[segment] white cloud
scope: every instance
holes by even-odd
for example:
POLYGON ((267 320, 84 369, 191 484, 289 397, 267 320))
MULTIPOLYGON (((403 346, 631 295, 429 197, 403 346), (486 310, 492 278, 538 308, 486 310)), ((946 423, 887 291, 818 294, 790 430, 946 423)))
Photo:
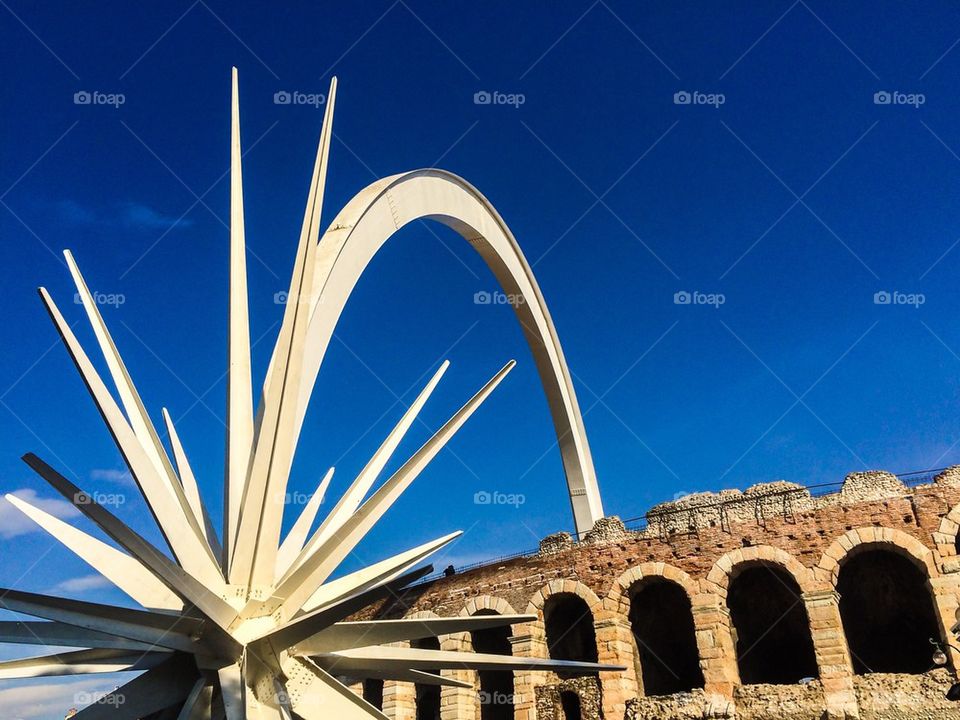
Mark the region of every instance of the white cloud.
POLYGON ((95 208, 83 205, 73 200, 66 199, 53 204, 55 209, 66 222, 81 226, 102 226, 125 227, 139 229, 167 229, 175 227, 189 227, 193 225, 193 219, 168 215, 148 205, 138 202, 129 202, 116 205, 110 208, 95 208))
MULTIPOLYGON (((0 538, 6 539, 42 530, 39 526, 4 498, 0 497, 0 538)), ((42 498, 38 497, 36 491, 30 488, 22 488, 11 493, 11 494, 56 517, 66 519, 79 516, 79 511, 70 503, 62 499, 42 498)))
POLYGON ((102 588, 112 586, 112 583, 100 574, 89 574, 91 575, 82 576, 65 580, 57 584, 51 592, 58 593, 74 594, 102 588))
POLYGON ((97 480, 104 480, 115 483, 133 485, 134 483, 129 471, 116 469, 93 469, 90 474, 91 478, 97 480))

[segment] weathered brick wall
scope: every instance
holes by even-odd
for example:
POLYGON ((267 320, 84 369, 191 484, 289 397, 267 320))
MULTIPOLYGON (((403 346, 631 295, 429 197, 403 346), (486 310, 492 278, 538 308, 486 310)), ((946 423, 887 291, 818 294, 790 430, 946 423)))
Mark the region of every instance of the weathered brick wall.
MULTIPOLYGON (((960 562, 953 543, 960 524, 960 469, 951 468, 926 485, 908 488, 893 474, 878 472, 850 474, 840 492, 815 498, 803 487, 780 481, 737 491, 691 495, 651 509, 644 531, 627 532, 615 518, 605 519, 578 544, 559 534, 544 540, 540 554, 489 565, 416 587, 401 599, 367 610, 368 616, 399 617, 428 612, 443 616, 466 614, 481 606, 537 615, 539 621, 514 627, 514 654, 546 657, 542 607, 551 593, 572 592, 584 598, 593 613, 600 661, 628 666, 627 672, 602 675, 602 712, 607 719, 652 717, 645 711, 663 712, 673 702, 678 719, 692 714, 691 698, 644 699, 634 669, 633 643, 627 618, 629 586, 644 576, 659 575, 674 581, 686 589, 692 604, 700 662, 706 682, 704 693, 695 694, 701 712, 716 717, 822 717, 898 717, 896 706, 877 715, 876 704, 864 696, 864 679, 855 685, 834 587, 839 566, 847 552, 860 545, 888 545, 926 569, 942 632, 952 624, 960 590, 960 562), (777 565, 791 573, 802 591, 818 663, 820 679, 812 686, 742 686, 739 681, 725 590, 736 569, 756 562, 777 565)), ((516 704, 518 720, 536 720, 538 705, 558 687, 559 678, 549 673, 517 673, 516 704)), ((892 684, 890 692, 903 694, 903 705, 930 703, 930 682, 892 684)), ((460 693, 455 702, 445 703, 444 720, 479 717, 468 693, 460 693)), ((947 710, 931 708, 931 718, 960 717, 948 703, 947 710)), ((870 676, 872 690, 886 681, 870 676)))

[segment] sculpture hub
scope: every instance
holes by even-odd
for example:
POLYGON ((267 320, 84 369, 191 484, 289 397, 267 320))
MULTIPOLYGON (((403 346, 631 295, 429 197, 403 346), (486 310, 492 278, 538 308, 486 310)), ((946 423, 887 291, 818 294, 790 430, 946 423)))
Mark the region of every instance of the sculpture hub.
POLYGON ((67 263, 117 393, 110 391, 50 294, 41 287, 40 297, 159 527, 167 547, 157 549, 38 456, 26 454, 23 460, 113 542, 106 543, 14 496, 7 500, 108 578, 144 609, 134 610, 0 588, 0 607, 49 621, 0 623, 0 641, 79 647, 78 651, 0 663, 0 679, 130 670, 146 672, 77 714, 75 720, 149 719, 177 707, 181 718, 249 720, 385 718, 380 711, 348 690, 339 677, 374 677, 443 685, 463 684, 437 673, 444 669, 550 669, 591 672, 615 667, 507 656, 414 649, 404 645, 423 638, 530 622, 534 616, 486 616, 349 622, 361 608, 400 592, 432 571, 422 561, 460 535, 449 534, 334 579, 340 564, 514 367, 508 362, 393 474, 381 482, 381 474, 449 366, 444 362, 323 520, 315 521, 334 472, 330 469, 281 541, 287 482, 315 377, 345 301, 373 252, 401 225, 420 216, 447 222, 475 244, 497 273, 506 274, 528 301, 518 307, 551 402, 570 484, 592 489, 572 496, 580 523, 600 509, 578 406, 554 330, 531 271, 502 220, 475 189, 449 173, 429 169, 379 181, 357 195, 321 238, 320 222, 337 84, 331 83, 283 319, 254 419, 252 396, 237 77, 234 70, 232 100, 229 346, 224 521, 222 533, 215 531, 171 414, 162 410, 169 452, 147 411, 72 254, 65 252, 67 263))

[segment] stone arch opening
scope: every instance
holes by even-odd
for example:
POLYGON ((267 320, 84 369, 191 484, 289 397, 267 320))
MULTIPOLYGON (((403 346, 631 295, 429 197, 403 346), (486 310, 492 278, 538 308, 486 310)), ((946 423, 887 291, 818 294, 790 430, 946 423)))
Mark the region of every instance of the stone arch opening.
POLYGON ((563 717, 563 720, 582 720, 582 710, 579 696, 576 692, 570 691, 564 691, 560 693, 560 705, 563 717))
MULTIPOLYGON (((593 614, 584 599, 572 593, 558 593, 548 597, 544 606, 544 619, 547 644, 550 658, 560 660, 571 660, 597 663, 598 656, 593 614)), ((573 677, 581 673, 557 673, 562 678, 573 677)))
POLYGON ((809 622, 800 587, 790 573, 780 566, 771 564, 753 564, 742 569, 731 578, 727 594, 727 602, 735 635, 737 662, 742 684, 793 684, 806 677, 818 677, 818 672, 809 622))
MULTIPOLYGON (((420 683, 415 683, 416 720, 440 720, 441 696, 440 686, 420 683)), ((410 642, 413 649, 440 650, 439 640, 435 637, 430 637, 410 642)))
POLYGON ((704 679, 700 666, 691 603, 686 591, 676 583, 657 576, 637 582, 630 590, 630 607, 628 617, 634 639, 638 662, 637 675, 641 678, 645 696, 665 695, 703 687, 704 679))
POLYGON ((841 619, 850 650, 855 674, 875 672, 920 674, 930 669, 932 649, 929 639, 939 639, 940 635, 935 606, 928 584, 927 572, 913 560, 894 550, 878 546, 863 546, 851 552, 841 564, 837 581, 841 619))
POLYGON ((369 678, 362 681, 362 695, 363 699, 374 707, 381 711, 383 710, 384 681, 381 679, 369 678))
MULTIPOLYGON (((513 700, 514 688, 513 671, 478 671, 478 677, 481 720, 512 720, 514 716, 513 700)), ((510 640, 511 632, 510 625, 502 627, 471 631, 472 646, 475 652, 505 655, 512 655, 512 648, 510 640)), ((489 609, 481 609, 474 615, 498 615, 496 611, 489 609)))

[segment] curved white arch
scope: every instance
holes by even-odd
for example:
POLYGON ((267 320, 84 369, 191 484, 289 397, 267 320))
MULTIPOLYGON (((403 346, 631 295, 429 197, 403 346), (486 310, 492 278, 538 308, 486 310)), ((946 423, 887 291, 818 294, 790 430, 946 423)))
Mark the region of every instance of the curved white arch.
POLYGON ((431 219, 447 225, 467 240, 489 266, 504 292, 524 299, 513 306, 532 352, 549 405, 558 439, 577 533, 587 532, 603 514, 598 485, 582 418, 570 375, 548 308, 531 269, 507 225, 485 197, 467 181, 451 173, 435 169, 422 169, 388 177, 370 184, 347 203, 318 242, 316 257, 310 321, 305 344, 295 433, 299 433, 320 366, 346 302, 371 259, 398 229, 417 219, 431 219), (324 312, 316 312, 321 303, 324 312))

